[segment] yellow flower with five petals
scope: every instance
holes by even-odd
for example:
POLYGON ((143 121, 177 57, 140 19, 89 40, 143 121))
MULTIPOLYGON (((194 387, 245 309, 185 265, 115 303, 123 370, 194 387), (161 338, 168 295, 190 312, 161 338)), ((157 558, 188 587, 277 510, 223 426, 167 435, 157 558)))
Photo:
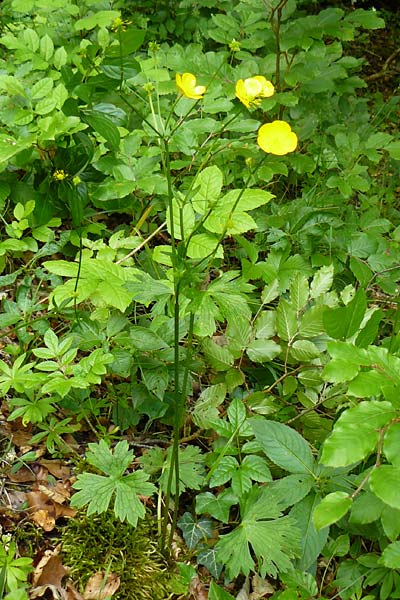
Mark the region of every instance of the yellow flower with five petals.
POLYGON ((181 74, 177 73, 176 76, 176 84, 178 89, 181 94, 187 98, 194 99, 202 99, 206 90, 206 86, 197 85, 197 81, 195 76, 191 73, 185 73, 181 74))
POLYGON ((235 95, 247 108, 259 106, 262 98, 267 98, 272 96, 275 91, 273 84, 263 76, 259 75, 242 80, 242 79, 238 80, 235 87, 235 95))
POLYGON ((280 120, 276 120, 272 122, 262 125, 258 132, 257 142, 261 149, 268 153, 281 156, 294 151, 297 147, 298 141, 297 135, 292 131, 290 126, 287 122, 280 120))

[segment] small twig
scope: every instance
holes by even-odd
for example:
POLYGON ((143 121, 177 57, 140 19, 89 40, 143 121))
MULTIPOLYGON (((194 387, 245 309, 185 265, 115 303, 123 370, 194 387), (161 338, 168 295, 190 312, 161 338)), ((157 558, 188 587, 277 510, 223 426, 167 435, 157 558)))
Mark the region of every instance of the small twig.
POLYGON ((364 77, 364 81, 373 81, 386 76, 394 74, 399 72, 398 68, 393 71, 388 71, 389 66, 395 59, 400 52, 400 48, 397 48, 386 60, 381 70, 380 71, 369 76, 364 77))
POLYGON ((140 250, 154 237, 163 229, 164 229, 166 225, 166 221, 165 221, 138 246, 130 252, 125 256, 117 261, 116 262, 115 264, 119 264, 123 262, 134 255, 140 250))

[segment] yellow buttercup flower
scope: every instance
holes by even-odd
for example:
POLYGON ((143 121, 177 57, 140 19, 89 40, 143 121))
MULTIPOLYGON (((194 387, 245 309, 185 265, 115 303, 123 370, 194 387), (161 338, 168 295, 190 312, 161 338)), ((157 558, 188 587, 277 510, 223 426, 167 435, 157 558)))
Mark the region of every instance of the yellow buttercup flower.
POLYGON ((297 135, 292 131, 290 126, 286 121, 276 120, 272 122, 262 125, 258 132, 257 142, 261 149, 268 153, 279 155, 283 155, 292 152, 296 149, 298 142, 297 135))
POLYGON ((176 76, 176 83, 177 87, 181 94, 187 98, 194 99, 202 99, 207 87, 203 86, 197 85, 197 81, 195 76, 191 73, 184 73, 181 75, 177 73, 176 76))
POLYGON ((273 84, 264 77, 265 76, 256 76, 245 79, 241 79, 237 81, 235 89, 235 95, 247 108, 259 106, 262 98, 271 97, 275 91, 273 84))

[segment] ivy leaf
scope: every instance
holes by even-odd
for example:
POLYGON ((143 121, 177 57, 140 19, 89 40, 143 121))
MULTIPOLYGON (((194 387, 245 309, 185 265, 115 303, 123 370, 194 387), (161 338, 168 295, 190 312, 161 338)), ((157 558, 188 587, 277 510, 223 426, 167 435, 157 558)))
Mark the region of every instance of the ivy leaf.
POLYGON ((257 559, 261 576, 268 574, 274 577, 280 571, 288 571, 291 567, 291 559, 299 555, 300 534, 296 526, 295 520, 289 516, 282 517, 277 501, 271 492, 264 488, 261 492, 255 487, 241 507, 242 519, 241 524, 231 532, 221 536, 216 545, 217 559, 225 564, 228 577, 233 579, 241 573, 247 575, 255 566, 252 552, 257 559))
POLYGON ((202 518, 197 521, 189 512, 185 512, 179 520, 178 524, 182 532, 185 541, 189 549, 192 550, 196 547, 200 540, 207 540, 212 537, 213 531, 212 521, 207 518, 202 518))
MULTIPOLYGON (((218 579, 221 573, 223 566, 222 564, 217 562, 216 555, 216 550, 213 546, 212 548, 207 547, 206 549, 198 552, 197 557, 197 564, 205 566, 208 570, 212 576, 218 579)), ((210 595, 207 597, 210 599, 210 595)))

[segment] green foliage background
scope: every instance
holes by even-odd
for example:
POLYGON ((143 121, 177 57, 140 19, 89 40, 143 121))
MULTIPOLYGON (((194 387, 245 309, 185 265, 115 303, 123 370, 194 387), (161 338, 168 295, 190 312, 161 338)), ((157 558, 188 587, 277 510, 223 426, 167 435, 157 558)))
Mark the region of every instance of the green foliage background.
MULTIPOLYGON (((400 502, 398 492, 400 481, 400 328, 398 315, 400 263, 398 96, 371 93, 360 72, 365 60, 352 56, 352 41, 385 24, 376 11, 330 7, 322 10, 301 0, 169 1, 133 3, 61 0, 4 0, 1 6, 0 67, 0 206, 2 213, 0 256, 3 345, 0 375, 5 417, 33 427, 32 446, 44 443, 50 455, 70 455, 65 436, 90 427, 94 434, 86 455, 89 471, 78 474, 72 504, 100 514, 112 507, 117 517, 133 526, 146 514, 142 497, 158 494, 157 516, 162 550, 167 553, 178 525, 194 562, 219 583, 253 573, 275 581, 274 598, 400 598, 400 502), (276 120, 288 121, 299 140, 296 151, 283 156, 264 153, 255 141, 261 124, 276 120), (247 110, 234 95, 237 80, 262 75, 275 84, 275 94, 247 110), (178 94, 174 74, 193 73, 207 92, 196 101, 178 94), (135 459, 128 442, 145 432, 154 441, 135 459)), ((26 570, 0 580, 8 599, 26 598, 26 570)), ((213 581, 208 596, 215 600, 231 596, 213 581)), ((9 545, 0 566, 15 562, 16 547, 9 545)))

